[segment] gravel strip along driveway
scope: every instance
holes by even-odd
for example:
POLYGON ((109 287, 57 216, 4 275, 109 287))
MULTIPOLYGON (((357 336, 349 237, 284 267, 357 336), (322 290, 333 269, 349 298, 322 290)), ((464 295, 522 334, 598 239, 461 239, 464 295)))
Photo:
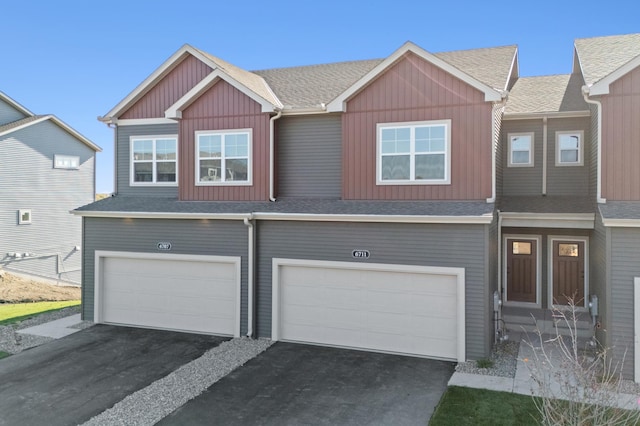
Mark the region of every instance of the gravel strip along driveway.
POLYGON ((225 342, 207 352, 199 358, 181 367, 172 373, 144 388, 130 395, 109 409, 89 420, 84 425, 108 426, 115 425, 153 425, 191 399, 195 398, 220 379, 258 355, 272 345, 272 341, 267 339, 251 339, 243 337, 225 342))

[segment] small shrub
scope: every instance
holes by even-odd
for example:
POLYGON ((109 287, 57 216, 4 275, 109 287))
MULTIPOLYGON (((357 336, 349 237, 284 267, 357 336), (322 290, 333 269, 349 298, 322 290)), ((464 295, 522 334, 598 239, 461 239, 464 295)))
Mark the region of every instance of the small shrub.
POLYGON ((494 366, 494 362, 490 359, 486 358, 481 358, 476 361, 476 364, 478 368, 491 368, 494 366))

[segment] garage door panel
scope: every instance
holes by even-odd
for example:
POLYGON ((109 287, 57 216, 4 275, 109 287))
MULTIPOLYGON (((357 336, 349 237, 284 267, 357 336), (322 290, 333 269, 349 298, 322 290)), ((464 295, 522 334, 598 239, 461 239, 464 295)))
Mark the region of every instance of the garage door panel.
POLYGON ((436 273, 430 273, 427 267, 422 272, 403 272, 398 265, 388 269, 373 264, 365 265, 350 264, 343 268, 331 266, 278 265, 278 337, 284 340, 305 342, 411 354, 448 359, 458 359, 459 301, 458 296, 459 286, 457 273, 447 273, 440 270, 436 273))
POLYGON ((238 289, 239 283, 237 261, 192 260, 178 256, 156 259, 135 255, 134 258, 105 256, 102 260, 102 275, 99 292, 101 313, 100 318, 101 322, 217 334, 238 335, 238 289))

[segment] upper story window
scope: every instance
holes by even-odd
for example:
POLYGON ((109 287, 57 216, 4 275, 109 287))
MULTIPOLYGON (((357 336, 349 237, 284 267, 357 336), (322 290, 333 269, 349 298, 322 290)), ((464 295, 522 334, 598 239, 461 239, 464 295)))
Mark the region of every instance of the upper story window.
POLYGON ((451 120, 432 121, 403 123, 386 123, 377 125, 377 184, 450 184, 450 172, 451 120))
POLYGON ((196 185, 251 185, 252 160, 251 156, 252 138, 252 129, 240 129, 238 130, 210 131, 196 132, 196 185))
POLYGON ((79 169, 79 165, 80 161, 78 156, 61 155, 55 154, 54 157, 54 168, 65 169, 79 169))
POLYGON ((534 159, 533 155, 534 151, 534 134, 532 133, 508 133, 509 149, 508 167, 533 167, 534 163, 534 159))
POLYGON ((570 131, 566 132, 562 132, 556 132, 556 166, 583 166, 583 160, 584 150, 583 145, 583 131, 570 131))
POLYGON ((131 185, 136 185, 140 186, 149 185, 159 185, 175 186, 177 183, 177 136, 148 136, 144 137, 131 137, 131 177, 130 181, 131 185))

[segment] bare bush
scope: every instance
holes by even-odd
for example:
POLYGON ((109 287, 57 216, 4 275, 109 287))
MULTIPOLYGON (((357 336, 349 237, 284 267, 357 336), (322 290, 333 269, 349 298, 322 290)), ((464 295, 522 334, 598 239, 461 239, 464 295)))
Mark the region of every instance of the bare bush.
POLYGON ((535 332, 539 342, 524 341, 533 351, 532 359, 528 363, 531 376, 536 384, 539 398, 534 399, 544 425, 626 425, 640 424, 640 411, 617 408, 618 396, 622 390, 623 377, 621 373, 624 360, 614 363, 611 358, 609 348, 599 347, 580 347, 578 336, 578 314, 575 302, 571 299, 568 306, 553 310, 555 334, 546 340, 539 330, 535 332), (566 327, 568 335, 561 335, 559 326, 566 327))

